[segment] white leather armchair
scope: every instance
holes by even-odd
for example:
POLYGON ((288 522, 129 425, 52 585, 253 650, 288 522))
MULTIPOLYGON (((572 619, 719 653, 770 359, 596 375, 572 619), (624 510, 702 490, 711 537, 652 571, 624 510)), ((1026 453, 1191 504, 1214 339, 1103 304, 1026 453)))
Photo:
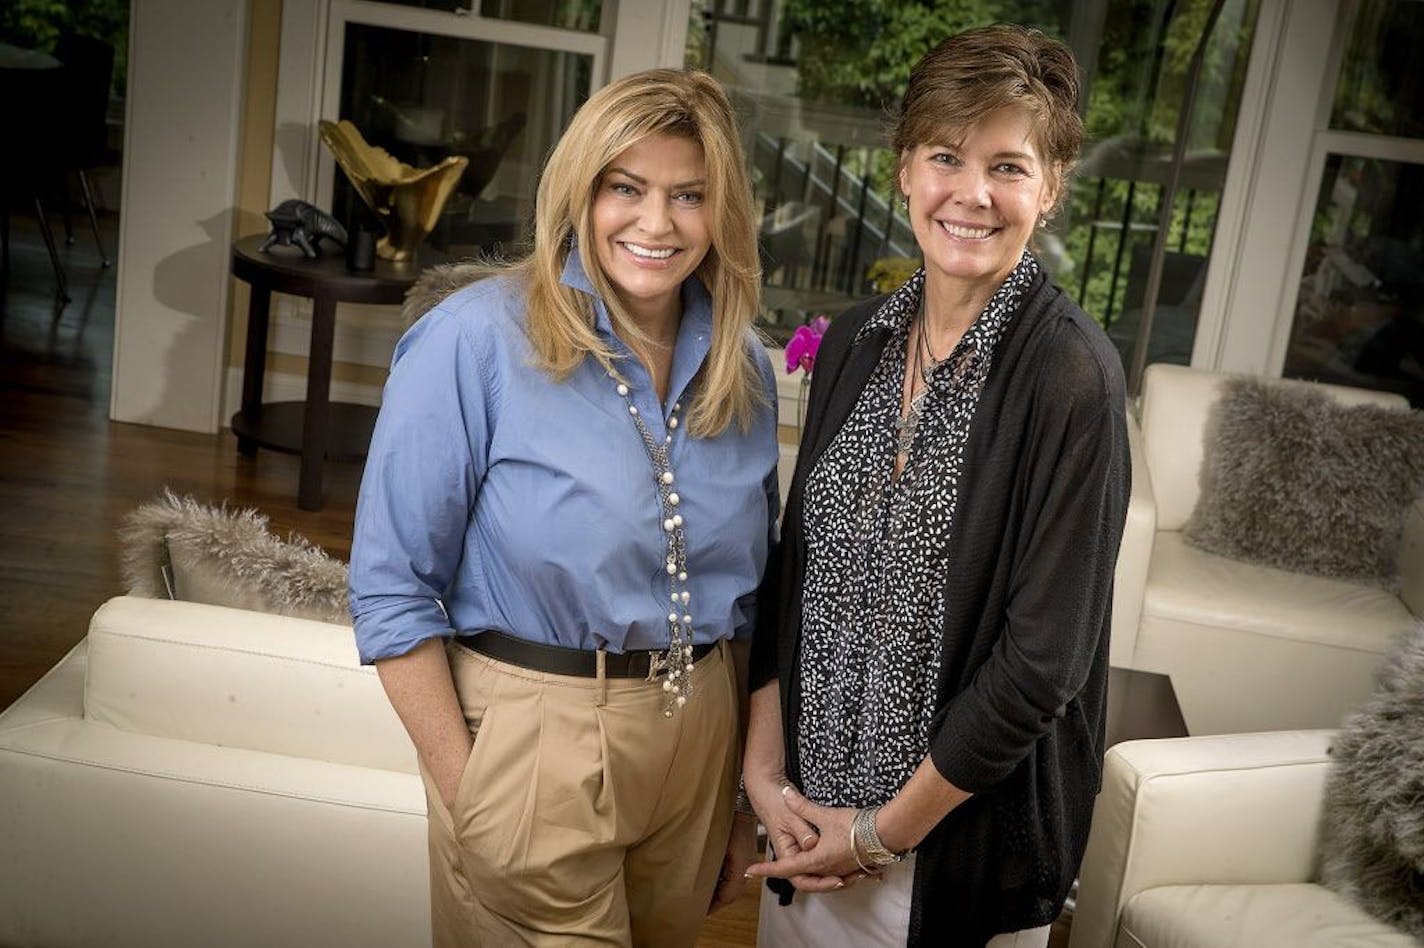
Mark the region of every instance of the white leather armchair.
MULTIPOLYGON (((1336 726, 1348 710, 1371 694, 1374 672, 1393 639, 1424 614, 1424 501, 1417 502, 1408 515, 1401 561, 1402 583, 1400 593, 1358 583, 1285 572, 1212 555, 1188 545, 1180 532, 1196 504, 1206 422, 1225 375, 1156 363, 1144 375, 1139 431, 1132 437, 1134 486, 1127 528, 1117 570, 1111 663, 1170 675, 1190 734, 1206 734, 1336 726)), ((1341 402, 1407 406, 1397 395, 1320 385, 1341 402)), ((1310 385, 1282 380, 1283 385, 1310 385)))
POLYGON ((1071 927, 1070 948, 1418 948, 1412 937, 1377 921, 1340 896, 1315 882, 1321 801, 1329 765, 1328 748, 1333 732, 1320 730, 1197 737, 1119 743, 1106 754, 1103 787, 1097 801, 1071 927))
POLYGON ((97 610, 86 639, 0 717, 0 945, 150 947, 168 946, 418 946, 430 942, 425 802, 414 751, 372 669, 359 666, 350 627, 192 603, 120 597, 97 610))

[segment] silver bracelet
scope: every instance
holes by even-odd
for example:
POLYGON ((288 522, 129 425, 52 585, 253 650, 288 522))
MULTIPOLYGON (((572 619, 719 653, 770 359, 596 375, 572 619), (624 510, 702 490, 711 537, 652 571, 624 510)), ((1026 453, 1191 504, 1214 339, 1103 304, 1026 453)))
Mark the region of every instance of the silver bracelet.
POLYGON ((755 820, 757 815, 745 788, 744 779, 739 779, 737 794, 734 803, 734 813, 752 817, 755 820))
POLYGON ((858 828, 867 810, 863 809, 857 810, 850 824, 849 839, 851 853, 860 869, 868 876, 874 874, 874 870, 866 865, 862 858, 859 840, 858 828))
POLYGON ((865 862, 869 862, 874 872, 904 860, 904 854, 894 852, 885 847, 878 835, 875 823, 875 819, 882 806, 878 805, 859 810, 852 822, 852 848, 858 864, 864 868, 865 862), (863 852, 864 860, 860 859, 863 852))

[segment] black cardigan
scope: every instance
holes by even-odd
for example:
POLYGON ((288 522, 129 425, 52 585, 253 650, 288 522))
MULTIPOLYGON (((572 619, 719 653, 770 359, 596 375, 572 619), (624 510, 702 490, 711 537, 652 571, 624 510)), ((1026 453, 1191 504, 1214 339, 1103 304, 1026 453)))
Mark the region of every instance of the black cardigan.
MULTIPOLYGON (((1101 772, 1112 580, 1131 483, 1120 360, 1102 330, 1041 273, 1000 339, 971 425, 954 531, 947 553, 942 661, 930 738, 930 756, 946 780, 975 795, 950 813, 917 849, 908 945, 981 947, 994 934, 1050 924, 1060 912, 1081 861, 1101 772)), ((808 473, 850 414, 891 334, 873 329, 857 344, 855 335, 886 298, 860 303, 833 321, 817 353, 800 452, 782 525, 782 541, 767 568, 752 658, 753 689, 779 675, 788 777, 800 783, 797 739, 801 589, 806 565, 801 502, 808 473)))

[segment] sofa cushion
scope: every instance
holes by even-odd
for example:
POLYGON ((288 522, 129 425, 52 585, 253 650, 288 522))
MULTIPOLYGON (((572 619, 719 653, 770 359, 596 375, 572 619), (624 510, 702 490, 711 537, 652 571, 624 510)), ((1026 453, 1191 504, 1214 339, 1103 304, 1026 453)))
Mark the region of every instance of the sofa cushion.
POLYGON ((88 669, 84 697, 84 717, 133 733, 413 774, 417 773, 414 748, 393 710, 373 668, 360 665, 350 627, 192 603, 119 597, 101 606, 91 621, 88 640, 88 669))
POLYGON ((1333 892, 1310 883, 1266 885, 1192 885, 1155 887, 1141 892, 1124 906, 1115 948, 1365 948, 1417 948, 1417 943, 1408 935, 1377 922, 1333 892))
POLYGON ((254 510, 208 505, 165 489, 158 499, 141 505, 125 517, 120 532, 122 577, 131 596, 175 599, 331 622, 349 624, 346 565, 295 533, 280 539, 268 530, 268 518, 254 510))
POLYGON ((1288 570, 1349 579, 1387 581, 1397 576, 1397 558, 1404 515, 1414 499, 1424 492, 1424 412, 1397 411, 1370 405, 1342 405, 1312 387, 1271 384, 1241 377, 1224 382, 1205 434, 1199 501, 1182 531, 1190 541, 1208 552, 1288 570))
POLYGON ((1411 933, 1424 944, 1424 791, 1424 623, 1403 637, 1382 666, 1378 690, 1342 725, 1332 749, 1333 765, 1328 779, 1322 837, 1322 879, 1377 918, 1411 933))
POLYGON ((1236 561, 1199 550, 1188 544, 1180 532, 1158 532, 1151 557, 1143 608, 1144 614, 1210 626, 1323 644, 1383 655, 1397 636, 1412 625, 1414 619, 1397 597, 1376 586, 1300 574, 1236 561))

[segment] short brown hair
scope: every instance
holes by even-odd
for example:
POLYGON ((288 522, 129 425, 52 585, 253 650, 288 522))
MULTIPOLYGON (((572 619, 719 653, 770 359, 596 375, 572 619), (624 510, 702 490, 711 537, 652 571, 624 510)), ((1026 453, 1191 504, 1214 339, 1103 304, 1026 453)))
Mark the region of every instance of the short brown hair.
POLYGON ((968 30, 944 39, 914 66, 892 132, 891 143, 898 156, 917 146, 942 138, 945 132, 966 132, 990 115, 1005 109, 1020 109, 1032 116, 1034 142, 1046 164, 1061 201, 1068 175, 1076 161, 1085 135, 1078 110, 1080 84, 1077 64, 1067 45, 1036 30, 1014 25, 998 25, 968 30))

